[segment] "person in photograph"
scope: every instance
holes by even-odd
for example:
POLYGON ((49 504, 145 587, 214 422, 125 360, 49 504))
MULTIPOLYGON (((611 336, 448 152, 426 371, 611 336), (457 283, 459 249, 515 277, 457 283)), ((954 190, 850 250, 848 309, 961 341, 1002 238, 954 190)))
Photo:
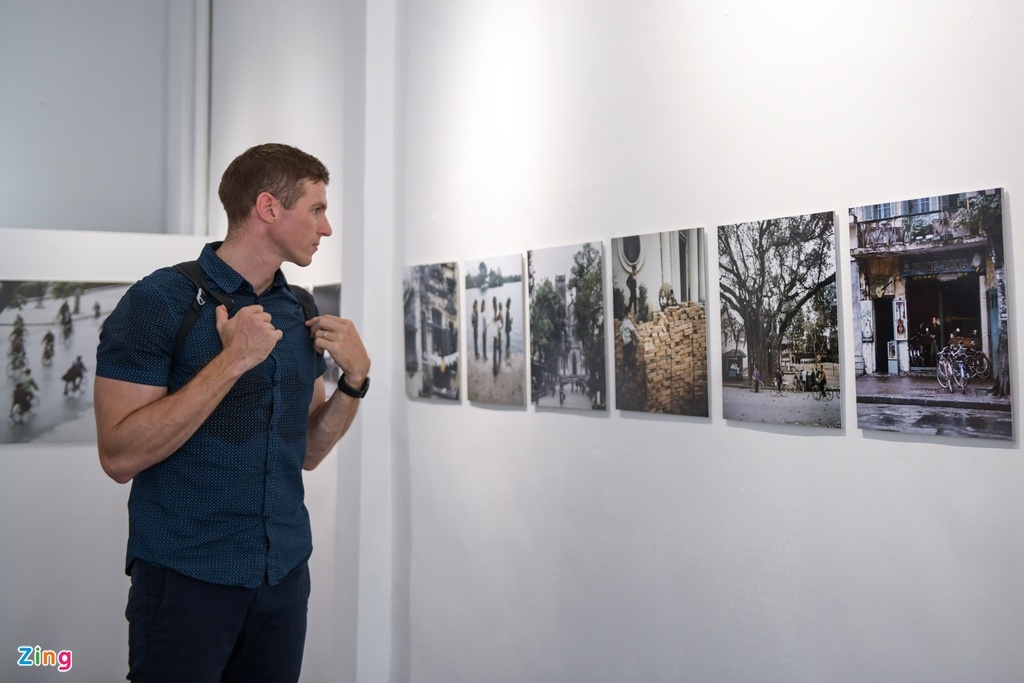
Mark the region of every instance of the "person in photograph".
POLYGON ((12 403, 9 414, 13 418, 18 411, 23 415, 31 411, 33 402, 35 398, 35 392, 40 390, 32 376, 30 368, 25 368, 20 374, 15 384, 12 396, 12 403))
POLYGON ((86 370, 82 357, 79 355, 74 362, 61 378, 65 382, 64 391, 64 395, 71 393, 77 392, 81 387, 86 370))
POLYGON ((756 366, 753 373, 753 377, 754 391, 755 393, 759 393, 759 389, 761 378, 761 374, 759 369, 756 366))
POLYGON ((43 365, 49 365, 51 362, 54 355, 55 345, 56 340, 55 336, 51 330, 47 330, 42 340, 43 347, 42 358, 43 365))
POLYGON ((99 458, 104 472, 118 483, 131 483, 126 571, 132 578, 128 597, 129 681, 298 681, 302 661, 310 583, 307 561, 312 551, 310 520, 304 502, 302 471, 317 468, 351 426, 369 383, 370 360, 353 322, 329 314, 307 318, 279 268, 286 262, 308 267, 322 239, 333 234, 326 215, 328 171, 318 159, 288 145, 268 144, 251 147, 227 166, 218 190, 229 221, 225 240, 206 245, 198 259, 211 299, 199 309, 179 354, 173 354, 177 332, 196 295, 196 285, 174 268, 161 268, 130 287, 106 321, 98 344, 95 401, 99 458), (343 371, 329 399, 324 384, 325 350, 343 371), (228 296, 232 310, 218 302, 228 296))
POLYGON ((505 328, 505 354, 506 364, 511 364, 510 351, 510 338, 512 326, 511 301, 511 297, 509 297, 506 302, 505 309, 505 320, 504 324, 505 328))
POLYGON ((496 332, 495 338, 496 342, 495 346, 496 352, 495 354, 497 358, 496 362, 500 365, 501 361, 502 347, 501 339, 504 326, 504 321, 503 304, 500 302, 497 303, 497 311, 495 316, 496 332))
POLYGON ((474 300, 472 309, 471 320, 473 332, 475 358, 479 360, 480 356, 478 342, 479 311, 478 310, 479 306, 478 301, 474 300))
POLYGON ((637 272, 635 265, 631 267, 631 269, 626 280, 627 287, 629 294, 629 299, 627 305, 627 312, 631 312, 635 315, 638 311, 637 286, 636 276, 637 272))
POLYGON ((488 323, 486 309, 486 300, 485 298, 480 301, 480 318, 482 329, 482 335, 481 342, 483 350, 483 361, 486 362, 488 360, 487 355, 488 337, 487 333, 488 329, 488 323))
POLYGON ((636 362, 636 345, 638 341, 638 332, 633 322, 633 313, 628 311, 620 326, 620 337, 622 341, 623 351, 623 364, 625 369, 631 372, 635 370, 636 362))
POLYGON ((498 376, 500 370, 501 342, 501 335, 499 330, 495 335, 493 339, 492 368, 492 372, 495 378, 498 376))

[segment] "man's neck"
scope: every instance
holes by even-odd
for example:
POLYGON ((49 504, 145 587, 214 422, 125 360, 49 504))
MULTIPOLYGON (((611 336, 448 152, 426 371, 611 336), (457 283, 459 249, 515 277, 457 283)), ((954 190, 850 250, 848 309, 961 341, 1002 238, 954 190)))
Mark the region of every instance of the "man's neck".
POLYGON ((253 288, 256 294, 261 294, 271 286, 282 261, 267 253, 267 249, 256 240, 247 237, 247 233, 240 231, 234 231, 229 233, 216 252, 221 259, 244 278, 253 288))

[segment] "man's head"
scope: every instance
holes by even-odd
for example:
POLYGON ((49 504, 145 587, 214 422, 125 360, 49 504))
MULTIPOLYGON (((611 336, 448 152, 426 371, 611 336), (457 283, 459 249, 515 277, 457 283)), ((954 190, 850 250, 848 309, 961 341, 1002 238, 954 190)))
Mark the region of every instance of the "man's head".
POLYGON ((291 209, 303 194, 306 180, 325 184, 329 183, 329 171, 318 159, 295 148, 284 144, 269 143, 250 148, 233 160, 223 174, 218 193, 227 215, 229 229, 245 221, 260 194, 267 191, 287 209, 291 209))

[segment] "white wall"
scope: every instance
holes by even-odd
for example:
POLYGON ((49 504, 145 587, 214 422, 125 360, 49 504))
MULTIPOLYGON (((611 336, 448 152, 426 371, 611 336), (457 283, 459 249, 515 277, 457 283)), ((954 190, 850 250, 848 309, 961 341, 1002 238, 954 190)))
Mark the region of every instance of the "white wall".
MULTIPOLYGON (((822 430, 726 423, 715 391, 710 422, 619 413, 595 415, 407 402, 408 451, 396 449, 397 466, 409 482, 409 529, 396 538, 409 552, 409 679, 415 683, 461 681, 1014 681, 1024 673, 1024 656, 1017 642, 1024 629, 1022 461, 1018 444, 908 437, 857 430, 853 392, 844 392, 844 430, 822 430)), ((1024 99, 1024 48, 1015 33, 1024 20, 1024 6, 1004 1, 811 2, 524 2, 419 0, 404 3, 403 198, 400 233, 405 264, 445 261, 684 227, 708 227, 711 273, 710 310, 717 310, 716 225, 833 209, 845 226, 848 206, 997 186, 1006 187, 1007 221, 1024 186, 1024 135, 1016 122, 1024 99)), ((1024 248, 1007 229, 1011 299, 1022 299, 1013 273, 1024 248)), ((849 313, 848 257, 840 257, 841 316, 849 313)), ((843 323, 845 384, 853 382, 850 325, 843 323)), ((1018 315, 1010 322, 1015 379, 1020 367, 1018 315)), ((720 359, 711 354, 713 387, 721 376, 720 359)), ((848 252, 846 230, 839 230, 841 255, 848 252)), ((711 349, 719 348, 717 325, 712 325, 711 349)))
POLYGON ((1 0, 0 17, 0 92, 4 93, 0 111, 0 178, 0 227, 97 230, 127 232, 191 232, 192 216, 180 214, 181 203, 192 203, 196 92, 191 87, 195 82, 196 53, 205 51, 206 36, 196 34, 206 0, 179 1, 91 0, 87 3, 58 0, 1 0))

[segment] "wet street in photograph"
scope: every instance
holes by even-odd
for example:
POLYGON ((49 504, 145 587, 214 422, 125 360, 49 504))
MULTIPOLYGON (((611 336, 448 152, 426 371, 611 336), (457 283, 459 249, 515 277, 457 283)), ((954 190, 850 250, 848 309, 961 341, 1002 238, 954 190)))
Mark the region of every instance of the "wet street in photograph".
POLYGON ((760 392, 752 392, 747 387, 725 386, 723 392, 724 418, 771 424, 787 424, 833 428, 841 428, 841 400, 837 398, 815 400, 811 392, 788 393, 778 396, 773 396, 769 387, 762 386, 760 392))
POLYGON ((962 390, 951 392, 939 386, 933 372, 917 372, 904 376, 882 375, 863 375, 856 379, 857 405, 857 425, 862 429, 914 434, 1007 440, 1013 439, 1011 403, 1009 397, 996 397, 990 394, 991 380, 973 380, 962 390))

